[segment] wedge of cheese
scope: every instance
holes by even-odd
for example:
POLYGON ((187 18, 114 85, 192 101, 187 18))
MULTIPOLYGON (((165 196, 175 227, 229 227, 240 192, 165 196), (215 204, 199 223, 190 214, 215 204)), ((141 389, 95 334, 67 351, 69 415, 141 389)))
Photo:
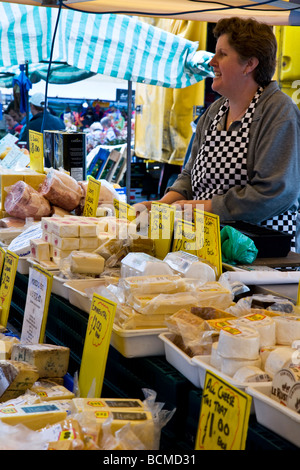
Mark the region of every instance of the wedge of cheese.
POLYGON ((24 344, 20 343, 13 346, 11 356, 12 359, 16 361, 22 361, 32 365, 37 369, 40 378, 53 377, 63 377, 67 372, 69 363, 70 349, 66 347, 49 344, 24 344))
POLYGON ((3 402, 17 397, 21 395, 30 388, 33 384, 39 378, 39 374, 37 368, 33 365, 21 361, 7 360, 0 360, 0 401, 3 402))

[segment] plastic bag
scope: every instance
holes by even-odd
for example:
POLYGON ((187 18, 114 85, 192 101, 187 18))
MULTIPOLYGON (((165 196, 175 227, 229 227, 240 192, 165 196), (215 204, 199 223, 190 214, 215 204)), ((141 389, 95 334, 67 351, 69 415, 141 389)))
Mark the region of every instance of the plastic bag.
POLYGON ((63 209, 67 211, 71 211, 75 209, 79 204, 81 200, 82 196, 82 189, 78 182, 73 178, 66 173, 62 171, 51 169, 44 180, 41 186, 40 190, 40 194, 44 196, 50 203, 63 209))
POLYGON ((231 264, 250 264, 256 259, 258 251, 254 243, 251 239, 234 228, 230 226, 224 226, 220 233, 221 241, 222 261, 231 264))
POLYGON ((8 193, 5 199, 4 206, 5 210, 10 216, 25 219, 28 217, 32 217, 36 219, 43 217, 49 216, 51 212, 51 207, 49 201, 41 194, 25 182, 21 180, 11 186, 4 188, 7 193, 8 193))

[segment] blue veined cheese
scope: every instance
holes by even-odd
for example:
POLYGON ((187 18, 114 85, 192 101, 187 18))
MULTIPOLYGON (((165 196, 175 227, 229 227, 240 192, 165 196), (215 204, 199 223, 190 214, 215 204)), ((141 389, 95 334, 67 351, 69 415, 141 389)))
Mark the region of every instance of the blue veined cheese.
POLYGON ((15 361, 11 359, 9 360, 0 360, 0 402, 4 402, 10 399, 15 398, 23 394, 28 389, 38 380, 39 376, 38 371, 36 367, 32 365, 22 361, 15 361))
POLYGON ((67 373, 69 364, 70 349, 67 347, 48 344, 24 344, 20 343, 13 346, 11 356, 12 360, 26 362, 36 367, 40 378, 53 377, 62 377, 67 373))

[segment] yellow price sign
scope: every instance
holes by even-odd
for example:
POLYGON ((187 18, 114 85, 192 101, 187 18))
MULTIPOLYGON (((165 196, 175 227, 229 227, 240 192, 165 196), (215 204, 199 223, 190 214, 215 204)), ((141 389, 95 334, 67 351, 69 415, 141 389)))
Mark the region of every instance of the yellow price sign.
POLYGON ((43 138, 43 134, 35 131, 29 130, 29 142, 30 164, 30 168, 38 172, 44 172, 44 157, 43 138))
POLYGON ((196 255, 198 251, 201 247, 199 243, 201 242, 195 229, 195 224, 189 220, 181 219, 175 219, 174 226, 174 238, 173 240, 172 251, 184 251, 196 255))
POLYGON ((8 250, 5 255, 0 289, 0 297, 1 319, 1 325, 6 327, 8 319, 11 301, 12 296, 19 257, 14 253, 8 250))
POLYGON ((217 268, 218 277, 222 274, 222 257, 221 246, 220 225, 219 216, 217 215, 195 209, 194 214, 195 226, 197 235, 199 238, 199 248, 197 251, 197 256, 207 261, 211 264, 217 268))
POLYGON ((170 252, 174 233, 174 224, 175 214, 176 208, 167 204, 157 202, 153 202, 151 206, 150 220, 149 231, 149 237, 154 241, 156 258, 160 259, 164 259, 166 255, 170 252))
POLYGON ((202 398, 195 450, 244 450, 245 448, 250 412, 251 402, 252 398, 241 390, 236 388, 210 371, 207 371, 205 381, 202 398))
POLYGON ((136 217, 136 213, 135 208, 124 202, 117 199, 114 199, 113 203, 115 212, 117 218, 124 219, 131 221, 133 221, 136 217))
POLYGON ((5 256, 5 251, 4 249, 0 247, 0 275, 1 275, 3 267, 5 256))
POLYGON ((95 217, 96 215, 98 205, 99 197, 101 186, 101 182, 90 176, 89 175, 87 189, 84 208, 83 212, 83 216, 88 217, 95 217))
POLYGON ((91 306, 85 339, 79 377, 79 389, 81 397, 88 397, 91 393, 93 397, 100 397, 102 388, 107 358, 110 342, 114 318, 117 304, 109 300, 94 293, 91 306))

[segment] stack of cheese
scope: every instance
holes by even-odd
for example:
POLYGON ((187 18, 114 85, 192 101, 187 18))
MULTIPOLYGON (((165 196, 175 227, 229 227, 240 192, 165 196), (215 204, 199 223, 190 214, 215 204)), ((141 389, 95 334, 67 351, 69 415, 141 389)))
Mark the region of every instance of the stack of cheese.
POLYGON ((216 307, 221 305, 224 309, 232 302, 232 295, 230 291, 225 288, 219 283, 215 282, 198 285, 197 280, 193 279, 183 278, 178 275, 166 275, 156 275, 125 277, 120 279, 120 285, 124 290, 125 305, 119 305, 116 320, 120 326, 126 329, 143 328, 166 328, 166 320, 172 315, 184 308, 189 310, 193 307, 216 305, 216 307))
POLYGON ((294 340, 300 339, 300 317, 283 314, 281 315, 261 309, 251 309, 248 315, 232 320, 232 319, 221 322, 215 322, 212 326, 220 330, 219 341, 213 345, 210 361, 212 366, 229 376, 240 382, 250 382, 271 381, 278 371, 282 368, 284 364, 291 361, 296 351, 293 345, 294 340))
POLYGON ((13 345, 11 353, 11 359, 0 361, 0 400, 2 404, 0 411, 0 420, 11 425, 21 423, 34 430, 39 429, 48 424, 54 423, 66 418, 67 412, 66 405, 60 400, 68 400, 74 397, 63 385, 63 378, 68 369, 70 349, 65 347, 47 344, 37 344, 33 345, 18 343, 13 345), (27 401, 21 397, 29 391, 31 391, 37 396, 43 398, 43 403, 27 401))

